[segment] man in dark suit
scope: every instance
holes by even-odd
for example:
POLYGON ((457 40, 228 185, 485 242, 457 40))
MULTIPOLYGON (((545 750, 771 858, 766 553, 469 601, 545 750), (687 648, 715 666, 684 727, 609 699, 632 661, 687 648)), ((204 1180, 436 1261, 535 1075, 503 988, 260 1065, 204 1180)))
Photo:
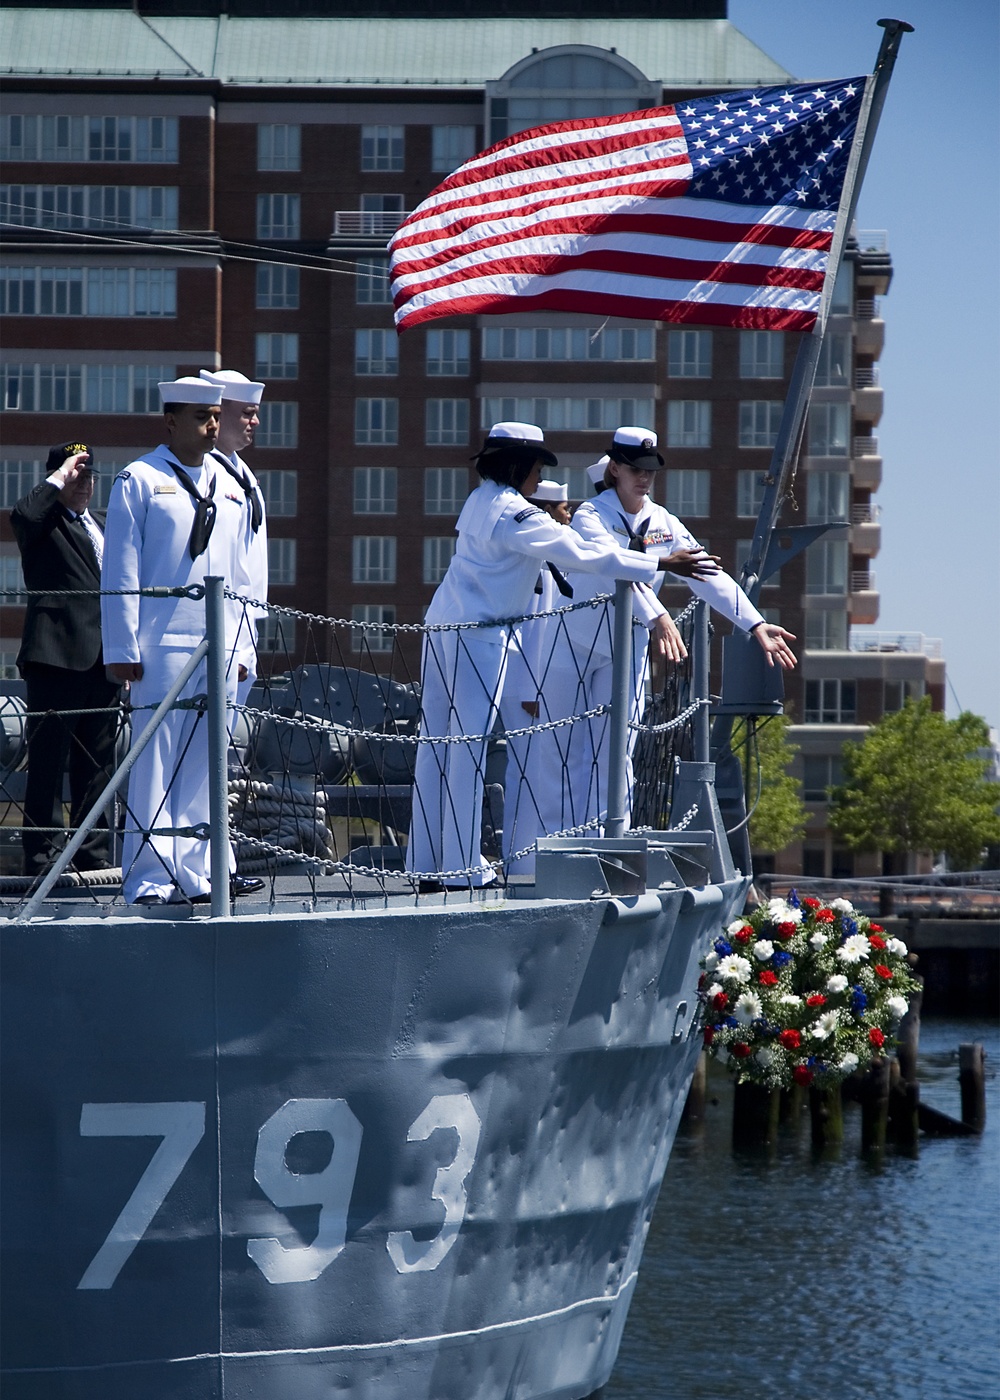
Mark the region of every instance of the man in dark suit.
MULTIPOLYGON (((46 478, 17 503, 10 516, 21 555, 26 589, 54 592, 29 597, 17 665, 26 683, 28 715, 28 766, 22 841, 25 875, 39 875, 52 864, 63 842, 57 829, 62 827, 62 783, 68 765, 72 826, 76 826, 93 805, 112 774, 118 715, 118 686, 106 677, 101 643, 100 566, 103 547, 103 512, 93 517, 88 508, 95 488, 90 450, 83 443, 65 443, 49 452, 46 478), (65 710, 95 710, 99 713, 59 716, 65 710)), ((80 871, 109 867, 109 829, 103 815, 78 852, 73 865, 80 871)))

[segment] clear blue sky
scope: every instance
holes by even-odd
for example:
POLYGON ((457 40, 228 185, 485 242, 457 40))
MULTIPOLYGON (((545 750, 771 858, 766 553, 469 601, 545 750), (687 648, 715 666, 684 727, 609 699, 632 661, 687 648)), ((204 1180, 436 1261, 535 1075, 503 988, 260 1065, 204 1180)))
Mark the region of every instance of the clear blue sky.
POLYGON ((878 431, 884 462, 883 484, 875 498, 882 507, 882 548, 874 564, 881 601, 880 630, 916 631, 942 639, 949 677, 948 714, 971 709, 1000 729, 1000 295, 1000 100, 1000 7, 995 0, 839 0, 832 6, 809 0, 729 0, 729 20, 793 75, 806 81, 871 72, 882 34, 875 21, 886 16, 908 21, 916 32, 904 36, 859 203, 858 227, 887 230, 895 274, 883 306, 887 341, 880 364, 886 409, 878 431))

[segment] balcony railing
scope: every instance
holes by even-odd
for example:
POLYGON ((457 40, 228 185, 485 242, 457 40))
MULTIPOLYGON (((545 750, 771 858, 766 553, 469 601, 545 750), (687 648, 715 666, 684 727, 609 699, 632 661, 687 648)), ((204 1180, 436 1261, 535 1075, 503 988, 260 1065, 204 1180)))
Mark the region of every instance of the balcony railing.
POLYGON ((389 237, 394 233, 409 211, 398 211, 337 210, 334 215, 333 236, 374 237, 389 237))
POLYGON ((921 633, 911 632, 896 633, 885 631, 870 631, 866 628, 862 631, 852 628, 850 633, 849 650, 858 652, 909 653, 923 655, 933 659, 940 659, 942 655, 942 640, 938 638, 930 638, 921 633))
POLYGON ((874 436, 856 436, 853 440, 853 447, 852 456, 856 458, 863 457, 875 457, 879 456, 878 438, 874 436))
POLYGON ((850 573, 851 587, 851 593, 856 594, 876 591, 876 576, 874 571, 855 570, 850 573))
POLYGON ((881 298, 875 297, 871 298, 857 298, 855 305, 855 318, 860 321, 865 320, 881 319, 881 298))
POLYGON ((878 366, 855 367, 854 376, 854 388, 864 388, 879 387, 880 383, 878 366))
POLYGON ((888 230, 856 230, 855 235, 860 252, 886 252, 888 244, 888 230))
POLYGON ((868 524, 876 524, 880 522, 881 512, 881 505, 868 503, 866 504, 853 504, 850 509, 850 520, 853 525, 868 524))

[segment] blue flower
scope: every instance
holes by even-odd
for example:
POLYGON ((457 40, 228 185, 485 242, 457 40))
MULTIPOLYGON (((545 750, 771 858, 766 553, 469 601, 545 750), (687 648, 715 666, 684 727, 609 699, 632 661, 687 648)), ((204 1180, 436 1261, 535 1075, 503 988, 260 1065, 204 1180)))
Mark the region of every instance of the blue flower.
POLYGON ((715 941, 713 946, 715 951, 720 958, 730 955, 733 951, 732 946, 728 941, 720 937, 715 941))
POLYGON ((842 931, 841 944, 849 937, 858 933, 858 925, 856 920, 842 916, 842 931))
POLYGON ((860 985, 855 985, 851 990, 851 995, 850 999, 851 1009, 857 1016, 863 1013, 868 1003, 868 997, 860 985))
POLYGON ((723 1018, 719 1024, 724 1027, 731 1028, 738 1028, 740 1024, 735 1017, 727 1016, 723 1018))
POLYGON ((782 967, 788 964, 792 959, 792 955, 784 950, 778 949, 773 954, 771 959, 772 967, 782 967))
POLYGON ((800 908, 800 901, 796 889, 792 888, 788 894, 786 902, 793 908, 800 908))

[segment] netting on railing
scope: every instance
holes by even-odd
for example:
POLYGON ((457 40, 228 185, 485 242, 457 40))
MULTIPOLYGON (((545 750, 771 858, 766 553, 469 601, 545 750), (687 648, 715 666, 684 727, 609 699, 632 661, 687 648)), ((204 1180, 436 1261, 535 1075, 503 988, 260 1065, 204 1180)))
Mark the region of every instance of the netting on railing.
MULTIPOLYGON (((600 834, 606 813, 613 606, 609 596, 500 623, 427 626, 341 619, 227 597, 229 613, 267 614, 258 631, 257 677, 251 685, 230 676, 229 825, 238 876, 264 879, 266 890, 352 898, 416 892, 438 886, 470 889, 532 875, 536 839, 542 836, 600 834)), ((183 903, 184 860, 204 863, 207 840, 207 727, 203 674, 195 673, 173 711, 171 736, 150 768, 151 790, 121 792, 114 820, 126 889, 136 861, 158 862, 183 903)), ((697 702, 691 694, 690 664, 667 668, 666 681, 647 707, 646 633, 636 627, 629 722, 629 798, 633 824, 662 829, 670 823, 670 783, 674 756, 687 754, 697 702)), ((8 877, 18 802, 18 773, 1 777, 8 877)), ((147 721, 152 701, 143 710, 126 700, 121 710, 135 737, 147 721)), ((690 647, 690 608, 681 618, 690 647)))

